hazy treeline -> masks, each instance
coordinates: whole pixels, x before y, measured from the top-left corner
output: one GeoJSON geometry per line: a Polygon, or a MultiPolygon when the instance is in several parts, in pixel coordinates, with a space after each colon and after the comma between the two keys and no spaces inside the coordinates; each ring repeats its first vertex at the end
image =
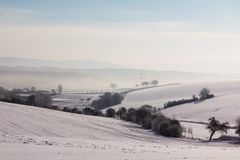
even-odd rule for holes
{"type": "Polygon", "coordinates": [[[13,89],[11,90],[5,89],[2,87],[0,87],[0,101],[8,102],[13,103],[28,105],[48,108],[52,106],[52,96],[57,94],[61,92],[62,90],[61,86],[59,84],[58,93],[54,90],[50,91],[38,90],[37,91],[35,87],[31,87],[30,89],[26,88],[22,89],[13,89]]]}
{"type": "Polygon", "coordinates": [[[219,80],[225,80],[226,76],[210,74],[196,73],[182,72],[160,71],[145,70],[135,69],[68,69],[49,67],[10,67],[0,66],[0,83],[2,87],[9,88],[19,88],[23,86],[35,86],[38,88],[52,89],[55,84],[62,84],[65,88],[65,90],[72,90],[77,91],[82,89],[86,90],[93,89],[109,89],[109,84],[113,82],[118,84],[118,88],[132,87],[141,86],[153,85],[157,83],[157,81],[150,81],[155,79],[159,80],[159,84],[170,83],[198,82],[206,81],[219,80]],[[140,81],[142,83],[135,84],[140,81]]]}

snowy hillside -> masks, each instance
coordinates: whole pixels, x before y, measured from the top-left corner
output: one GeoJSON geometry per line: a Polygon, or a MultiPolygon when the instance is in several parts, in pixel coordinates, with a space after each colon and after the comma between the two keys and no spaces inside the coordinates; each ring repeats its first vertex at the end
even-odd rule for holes
{"type": "Polygon", "coordinates": [[[43,160],[61,159],[68,160],[81,160],[85,159],[90,160],[105,159],[129,159],[133,160],[142,159],[202,159],[238,159],[240,155],[238,147],[224,143],[217,143],[209,144],[186,139],[171,139],[158,136],[150,131],[145,130],[134,124],[108,118],[79,115],[34,107],[12,104],[2,103],[1,101],[0,106],[0,159],[9,160],[15,160],[16,158],[22,160],[28,159],[43,160]],[[198,154],[200,150],[202,154],[198,154]]]}
{"type": "MultiPolygon", "coordinates": [[[[185,98],[190,98],[194,95],[198,95],[200,90],[205,87],[209,88],[214,95],[215,93],[215,98],[205,100],[176,106],[166,109],[162,110],[163,114],[169,117],[175,118],[181,121],[194,122],[203,122],[207,123],[210,117],[215,117],[222,122],[224,121],[228,121],[232,127],[236,125],[236,120],[240,115],[240,81],[235,81],[233,82],[221,82],[199,83],[168,85],[161,86],[154,88],[140,90],[127,94],[122,104],[112,107],[116,109],[123,107],[139,107],[146,104],[162,108],[166,102],[174,100],[179,100],[185,98]]],[[[209,139],[209,133],[206,129],[206,125],[192,123],[188,123],[182,122],[182,125],[187,128],[192,128],[194,137],[196,138],[205,139],[209,139]]],[[[235,131],[232,129],[230,129],[228,135],[232,136],[236,136],[235,131]]],[[[222,135],[217,134],[213,137],[217,138],[222,135]]]]}
{"type": "Polygon", "coordinates": [[[171,117],[175,117],[179,119],[183,119],[197,121],[201,121],[206,122],[209,117],[215,116],[221,120],[225,120],[230,122],[234,124],[237,117],[240,116],[240,82],[236,81],[237,82],[220,82],[202,83],[182,84],[163,86],[159,86],[159,87],[141,90],[129,93],[125,98],[121,105],[115,106],[116,109],[122,106],[127,107],[138,107],[142,105],[147,104],[152,105],[158,107],[163,107],[164,103],[173,100],[179,100],[183,98],[191,98],[193,94],[198,95],[200,90],[205,87],[209,88],[213,94],[215,94],[215,98],[188,104],[176,106],[165,110],[164,109],[163,113],[171,117]]]}

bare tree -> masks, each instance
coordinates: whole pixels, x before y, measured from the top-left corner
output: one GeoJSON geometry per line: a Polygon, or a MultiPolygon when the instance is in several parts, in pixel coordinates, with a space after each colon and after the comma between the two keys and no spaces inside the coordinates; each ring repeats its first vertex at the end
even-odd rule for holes
{"type": "Polygon", "coordinates": [[[150,83],[146,81],[144,81],[140,84],[144,87],[145,86],[148,86],[150,83]]]}
{"type": "Polygon", "coordinates": [[[217,119],[216,121],[215,117],[212,117],[208,119],[209,122],[206,128],[211,132],[210,136],[209,141],[211,141],[213,136],[216,132],[227,133],[227,131],[229,127],[229,123],[228,122],[220,123],[217,119]]]}
{"type": "Polygon", "coordinates": [[[30,90],[32,92],[36,92],[36,87],[32,86],[30,90]]]}
{"type": "Polygon", "coordinates": [[[110,88],[115,89],[119,86],[116,85],[118,84],[112,83],[110,84],[110,88]]]}
{"type": "Polygon", "coordinates": [[[159,82],[156,80],[154,80],[149,83],[153,86],[158,85],[159,82]]]}
{"type": "Polygon", "coordinates": [[[61,94],[63,90],[63,88],[61,84],[59,85],[58,86],[57,90],[59,94],[61,94]]]}

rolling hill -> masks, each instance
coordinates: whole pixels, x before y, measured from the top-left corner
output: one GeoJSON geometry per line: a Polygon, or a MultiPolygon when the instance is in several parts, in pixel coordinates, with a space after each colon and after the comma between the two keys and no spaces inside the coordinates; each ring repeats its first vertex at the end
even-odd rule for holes
{"type": "MultiPolygon", "coordinates": [[[[162,113],[169,117],[175,118],[184,122],[181,124],[187,128],[193,128],[193,133],[195,138],[208,139],[209,135],[205,125],[193,123],[185,123],[185,121],[190,122],[195,122],[200,123],[202,122],[207,123],[210,117],[214,117],[221,121],[228,121],[232,127],[236,125],[236,121],[240,116],[240,81],[232,81],[230,82],[219,82],[197,83],[193,83],[170,85],[165,85],[153,88],[146,89],[130,92],[125,98],[121,105],[114,106],[111,108],[117,109],[121,107],[127,107],[125,108],[135,107],[139,107],[146,104],[162,108],[166,102],[174,100],[180,100],[184,98],[190,98],[194,95],[198,95],[200,90],[205,87],[209,88],[214,95],[215,93],[215,98],[197,102],[185,104],[162,110],[162,113]]],[[[235,131],[230,129],[229,135],[236,136],[235,131]]],[[[215,137],[216,138],[222,135],[216,134],[215,137]]]]}
{"type": "Polygon", "coordinates": [[[179,100],[185,98],[190,98],[194,95],[198,95],[200,90],[205,87],[209,88],[212,93],[215,94],[215,98],[197,102],[193,103],[185,104],[177,106],[163,110],[163,113],[171,117],[175,117],[179,119],[188,120],[203,121],[207,121],[208,117],[214,116],[219,119],[231,122],[233,124],[235,124],[235,120],[240,116],[240,81],[233,81],[229,82],[219,82],[197,83],[191,83],[171,85],[165,85],[153,88],[145,89],[129,93],[121,104],[113,107],[117,109],[122,106],[129,108],[130,107],[138,107],[142,105],[147,104],[162,108],[166,102],[174,100],[179,100]]]}
{"type": "Polygon", "coordinates": [[[114,119],[81,115],[79,115],[23,105],[11,104],[0,102],[0,158],[6,160],[13,160],[17,158],[20,160],[28,159],[43,160],[61,159],[68,160],[87,159],[92,160],[99,159],[104,160],[113,158],[118,160],[127,159],[135,160],[140,159],[150,159],[154,160],[160,159],[214,159],[218,160],[225,159],[239,159],[239,148],[234,145],[230,145],[226,143],[220,143],[206,144],[196,140],[180,139],[173,139],[161,137],[156,135],[149,130],[145,130],[134,124],[114,119]]]}

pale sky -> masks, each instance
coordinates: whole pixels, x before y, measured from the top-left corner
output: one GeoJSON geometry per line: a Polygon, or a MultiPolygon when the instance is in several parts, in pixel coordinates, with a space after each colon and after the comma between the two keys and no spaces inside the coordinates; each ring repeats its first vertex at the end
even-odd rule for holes
{"type": "Polygon", "coordinates": [[[25,0],[0,0],[0,57],[17,57],[32,58],[54,60],[67,60],[88,59],[99,60],[107,62],[114,63],[136,68],[144,68],[160,70],[170,70],[183,71],[229,73],[240,73],[240,0],[135,0],[25,0]]]}

